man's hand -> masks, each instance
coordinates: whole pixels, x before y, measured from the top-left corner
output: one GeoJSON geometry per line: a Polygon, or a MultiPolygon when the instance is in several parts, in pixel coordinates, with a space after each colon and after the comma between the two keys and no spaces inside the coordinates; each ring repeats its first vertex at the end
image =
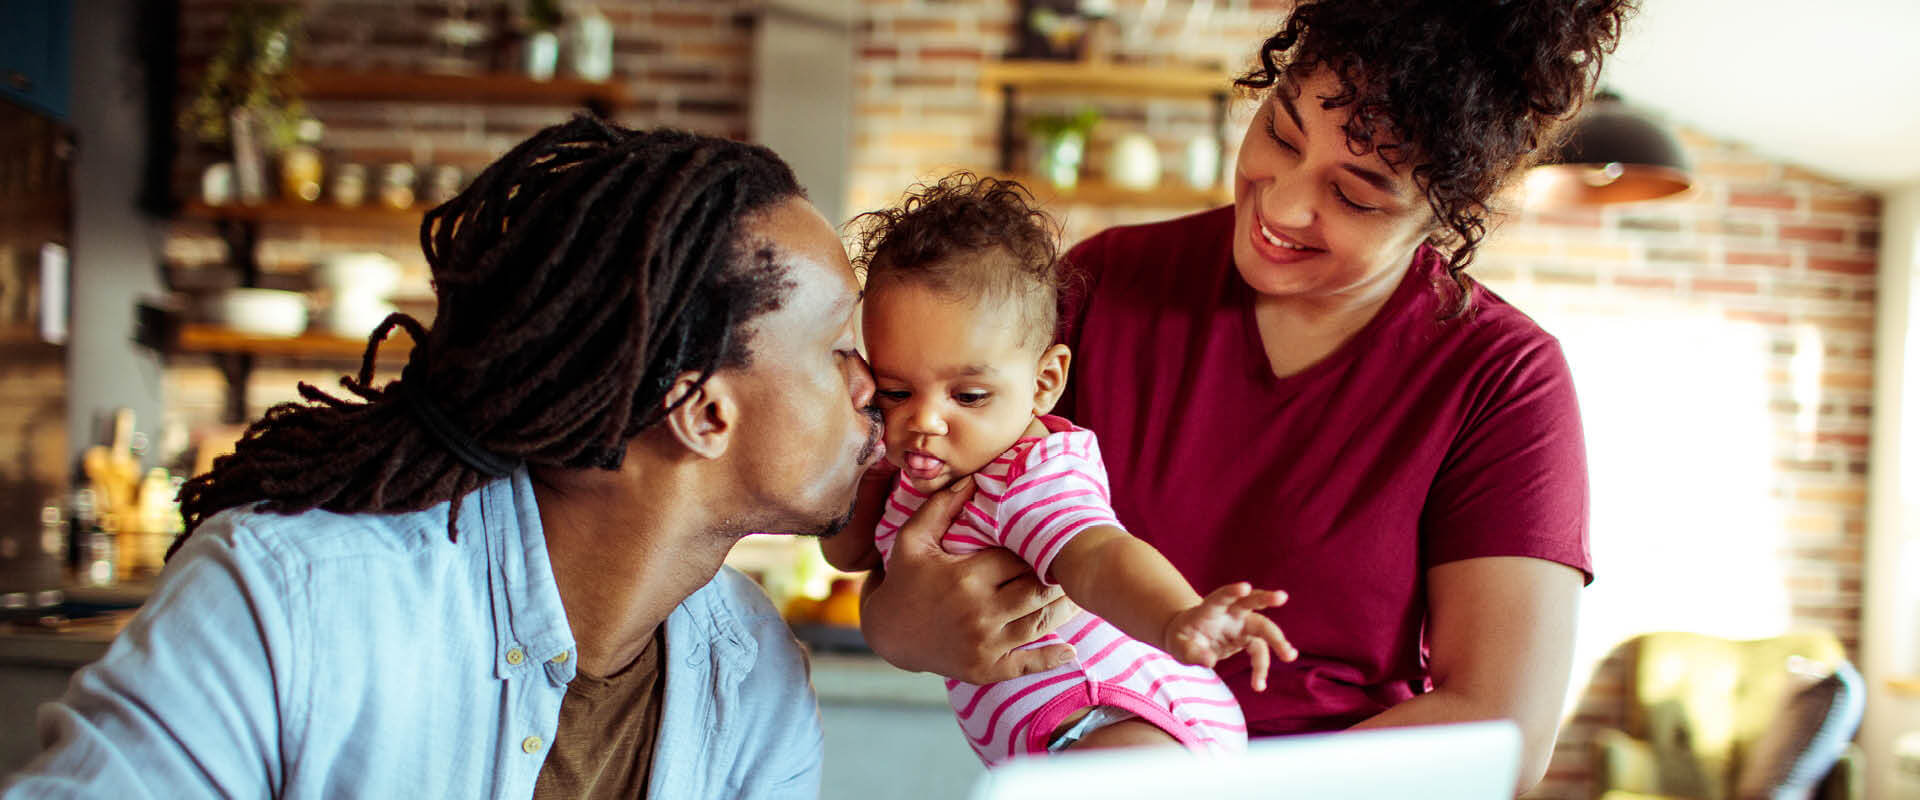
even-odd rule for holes
{"type": "Polygon", "coordinates": [[[1164,639],[1167,652],[1183,663],[1212,667],[1220,660],[1246,649],[1251,662],[1251,684],[1254,691],[1264,691],[1271,655],[1277,654],[1282,661],[1291,662],[1297,658],[1298,652],[1286,639],[1276,624],[1258,611],[1282,605],[1286,599],[1285,592],[1254,590],[1250,583],[1242,582],[1217,589],[1195,606],[1177,614],[1168,622],[1164,639]]]}
{"type": "Polygon", "coordinates": [[[1073,656],[1066,644],[1025,650],[1019,647],[1054,630],[1079,612],[1060,588],[1042,585],[1027,563],[1009,551],[999,548],[962,556],[945,552],[940,539],[974,493],[973,480],[968,476],[929,497],[897,533],[887,568],[870,573],[861,614],[863,634],[878,655],[901,669],[931,672],[968,683],[989,684],[1062,666],[1073,656]]]}

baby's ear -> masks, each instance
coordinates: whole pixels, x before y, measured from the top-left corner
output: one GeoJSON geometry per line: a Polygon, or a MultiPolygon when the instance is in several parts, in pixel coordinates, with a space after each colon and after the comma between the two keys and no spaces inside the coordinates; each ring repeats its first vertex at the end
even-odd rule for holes
{"type": "Polygon", "coordinates": [[[1051,412],[1066,387],[1072,351],[1066,344],[1054,344],[1042,353],[1038,366],[1034,407],[1036,415],[1043,415],[1051,412]]]}

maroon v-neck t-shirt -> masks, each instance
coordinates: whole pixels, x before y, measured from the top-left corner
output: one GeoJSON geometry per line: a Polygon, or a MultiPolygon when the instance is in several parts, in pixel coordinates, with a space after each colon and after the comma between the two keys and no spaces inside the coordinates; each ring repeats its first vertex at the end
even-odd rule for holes
{"type": "Polygon", "coordinates": [[[1422,634],[1427,612],[1425,570],[1439,564],[1478,557],[1525,556],[1566,564],[1590,576],[1587,475],[1581,425],[1570,371],[1556,339],[1494,294],[1476,285],[1470,315],[1443,320],[1448,281],[1440,254],[1423,247],[1378,315],[1341,348],[1300,373],[1276,379],[1254,324],[1251,290],[1232,265],[1232,207],[1159,223],[1110,229],[1080,244],[1067,256],[1089,279],[1068,303],[1063,336],[1074,352],[1070,385],[1060,413],[1100,435],[1118,517],[1130,531],[1159,548],[1202,593],[1241,580],[1289,592],[1290,601],[1270,613],[1302,655],[1293,664],[1276,664],[1266,693],[1251,692],[1244,654],[1222,663],[1218,670],[1242,702],[1253,736],[1331,730],[1362,721],[1430,687],[1422,634]]]}

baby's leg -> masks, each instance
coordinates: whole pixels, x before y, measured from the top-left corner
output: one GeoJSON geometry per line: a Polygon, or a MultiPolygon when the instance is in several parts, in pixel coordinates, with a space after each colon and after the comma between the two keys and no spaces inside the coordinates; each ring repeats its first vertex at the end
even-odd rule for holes
{"type": "Polygon", "coordinates": [[[1179,745],[1178,741],[1172,735],[1152,724],[1137,718],[1110,724],[1090,732],[1070,748],[1074,750],[1162,745],[1179,745]]]}
{"type": "Polygon", "coordinates": [[[1068,749],[1090,749],[1179,744],[1178,740],[1169,733],[1131,713],[1117,707],[1101,706],[1078,711],[1063,721],[1050,739],[1049,751],[1058,752],[1068,749]]]}

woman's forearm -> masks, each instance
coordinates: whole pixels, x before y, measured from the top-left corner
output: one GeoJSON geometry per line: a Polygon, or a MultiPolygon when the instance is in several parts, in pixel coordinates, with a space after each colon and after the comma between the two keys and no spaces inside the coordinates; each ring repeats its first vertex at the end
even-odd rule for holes
{"type": "Polygon", "coordinates": [[[1355,729],[1391,728],[1503,719],[1513,720],[1521,730],[1522,744],[1519,775],[1515,790],[1516,796],[1531,789],[1545,773],[1555,745],[1559,727],[1557,718],[1527,720],[1530,715],[1499,697],[1474,697],[1464,692],[1439,688],[1398,704],[1375,716],[1355,725],[1355,729]]]}

